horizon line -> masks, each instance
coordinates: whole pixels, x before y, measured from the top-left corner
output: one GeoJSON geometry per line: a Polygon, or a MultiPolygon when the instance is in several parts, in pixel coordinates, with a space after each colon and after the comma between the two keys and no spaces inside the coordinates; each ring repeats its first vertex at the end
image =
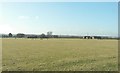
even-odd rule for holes
{"type": "MultiPolygon", "coordinates": [[[[75,34],[51,34],[54,35],[59,35],[60,37],[60,35],[73,36],[102,36],[106,37],[104,36],[115,37],[120,37],[119,35],[93,35],[87,34],[85,35],[81,34],[83,35],[75,34]]],[[[44,33],[39,34],[37,33],[12,33],[13,35],[20,34],[35,35],[39,35],[43,34],[48,35],[44,33]]],[[[0,33],[0,35],[8,35],[10,33],[0,33]]]]}

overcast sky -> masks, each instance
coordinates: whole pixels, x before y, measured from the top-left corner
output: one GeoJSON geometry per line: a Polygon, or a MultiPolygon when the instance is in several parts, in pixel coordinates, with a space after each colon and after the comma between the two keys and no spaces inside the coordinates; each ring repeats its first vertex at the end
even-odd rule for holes
{"type": "Polygon", "coordinates": [[[47,31],[51,31],[55,34],[59,34],[74,35],[104,35],[117,36],[118,34],[118,3],[116,2],[47,2],[21,2],[23,3],[18,2],[15,2],[11,3],[3,3],[0,9],[2,10],[0,21],[0,25],[2,25],[2,27],[0,27],[0,33],[10,33],[8,32],[15,33],[28,33],[37,34],[46,33],[47,31]]]}

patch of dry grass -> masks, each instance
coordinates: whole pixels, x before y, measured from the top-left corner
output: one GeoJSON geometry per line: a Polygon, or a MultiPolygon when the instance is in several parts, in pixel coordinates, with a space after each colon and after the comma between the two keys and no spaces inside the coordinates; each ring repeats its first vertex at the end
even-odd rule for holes
{"type": "Polygon", "coordinates": [[[102,70],[106,71],[110,70],[111,71],[117,71],[118,69],[118,47],[118,41],[116,40],[92,40],[74,39],[56,39],[42,40],[38,39],[34,40],[24,39],[3,39],[3,71],[9,70],[10,71],[20,71],[18,70],[27,71],[70,71],[68,70],[77,71],[104,71],[102,70]]]}

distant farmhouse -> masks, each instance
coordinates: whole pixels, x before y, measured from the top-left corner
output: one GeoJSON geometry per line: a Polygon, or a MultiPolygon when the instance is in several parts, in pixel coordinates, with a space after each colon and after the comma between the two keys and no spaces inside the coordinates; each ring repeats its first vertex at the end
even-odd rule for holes
{"type": "Polygon", "coordinates": [[[15,36],[17,36],[17,38],[21,38],[25,37],[25,34],[21,33],[19,33],[15,36]]]}
{"type": "Polygon", "coordinates": [[[83,36],[83,39],[102,39],[102,37],[100,36],[83,36]]]}
{"type": "Polygon", "coordinates": [[[94,37],[90,36],[83,36],[83,39],[94,39],[94,37]]]}

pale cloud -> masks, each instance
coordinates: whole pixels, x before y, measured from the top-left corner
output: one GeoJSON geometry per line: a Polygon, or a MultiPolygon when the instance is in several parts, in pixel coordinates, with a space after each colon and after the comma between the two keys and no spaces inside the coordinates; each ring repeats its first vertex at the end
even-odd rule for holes
{"type": "Polygon", "coordinates": [[[12,26],[13,24],[6,22],[8,21],[3,20],[1,21],[0,19],[0,34],[3,33],[7,34],[11,32],[12,33],[13,33],[17,30],[12,26]]]}
{"type": "Polygon", "coordinates": [[[18,19],[29,19],[29,17],[27,16],[18,16],[18,19]]]}
{"type": "MultiPolygon", "coordinates": [[[[33,17],[27,16],[18,16],[18,19],[28,19],[33,17]]],[[[39,19],[39,16],[35,16],[32,18],[36,19],[39,19]]]]}
{"type": "Polygon", "coordinates": [[[35,19],[39,19],[39,16],[35,16],[35,19]]]}
{"type": "Polygon", "coordinates": [[[10,25],[11,24],[0,23],[0,33],[6,33],[13,32],[14,31],[10,25]]]}

